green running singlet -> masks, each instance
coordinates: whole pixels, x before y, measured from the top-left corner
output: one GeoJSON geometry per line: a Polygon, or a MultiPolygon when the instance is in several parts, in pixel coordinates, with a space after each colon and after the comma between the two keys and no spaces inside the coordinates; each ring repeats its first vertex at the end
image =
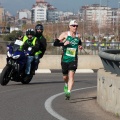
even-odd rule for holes
{"type": "Polygon", "coordinates": [[[74,38],[71,36],[69,31],[68,30],[68,35],[66,39],[66,41],[69,41],[70,43],[70,44],[63,47],[63,51],[62,62],[66,62],[66,63],[75,61],[76,60],[77,60],[78,51],[79,39],[77,33],[76,36],[74,38]]]}

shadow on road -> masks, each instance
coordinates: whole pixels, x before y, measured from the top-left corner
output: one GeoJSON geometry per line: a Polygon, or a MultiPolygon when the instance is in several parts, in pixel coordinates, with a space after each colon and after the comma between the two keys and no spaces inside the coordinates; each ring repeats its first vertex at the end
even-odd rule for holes
{"type": "Polygon", "coordinates": [[[71,99],[71,102],[69,103],[72,103],[82,102],[86,101],[93,100],[97,99],[96,95],[95,97],[91,97],[81,98],[77,98],[71,99]]]}

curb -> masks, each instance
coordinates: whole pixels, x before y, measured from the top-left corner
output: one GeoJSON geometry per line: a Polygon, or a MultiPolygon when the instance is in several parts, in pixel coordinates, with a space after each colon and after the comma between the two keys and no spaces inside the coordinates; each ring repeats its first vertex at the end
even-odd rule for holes
{"type": "MultiPolygon", "coordinates": [[[[39,69],[34,73],[62,73],[62,70],[60,69],[39,69]]],[[[78,69],[77,68],[76,73],[92,73],[97,72],[97,69],[78,69]]],[[[0,69],[0,74],[2,71],[2,69],[0,69]]]]}

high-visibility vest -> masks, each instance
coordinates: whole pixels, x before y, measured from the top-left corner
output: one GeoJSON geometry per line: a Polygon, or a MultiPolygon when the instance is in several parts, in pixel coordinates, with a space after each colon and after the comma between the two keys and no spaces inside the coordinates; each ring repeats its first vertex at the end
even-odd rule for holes
{"type": "Polygon", "coordinates": [[[29,38],[25,35],[23,38],[23,43],[29,38]]]}
{"type": "Polygon", "coordinates": [[[102,43],[101,46],[104,47],[105,45],[106,44],[102,43]]]}
{"type": "Polygon", "coordinates": [[[26,35],[24,36],[22,41],[23,41],[22,45],[20,46],[20,50],[22,50],[22,47],[24,43],[28,38],[26,35]]]}
{"type": "Polygon", "coordinates": [[[97,44],[95,43],[92,45],[97,46],[97,44]]]}
{"type": "Polygon", "coordinates": [[[111,44],[107,43],[106,46],[109,47],[110,45],[111,44]]]}
{"type": "MultiPolygon", "coordinates": [[[[34,37],[33,42],[32,40],[32,45],[35,46],[35,43],[37,39],[37,37],[34,37]]],[[[28,41],[28,37],[26,36],[25,36],[23,38],[23,45],[26,41],[27,39],[28,41]]],[[[39,50],[39,51],[36,52],[35,55],[38,55],[42,53],[43,52],[39,50]]],[[[20,46],[20,49],[22,49],[22,46],[24,45],[20,46]]]]}

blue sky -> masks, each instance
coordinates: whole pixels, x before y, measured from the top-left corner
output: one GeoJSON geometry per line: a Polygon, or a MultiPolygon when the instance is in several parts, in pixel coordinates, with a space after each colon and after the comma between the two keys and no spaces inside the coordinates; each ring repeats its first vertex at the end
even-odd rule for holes
{"type": "MultiPolygon", "coordinates": [[[[120,0],[119,0],[44,0],[48,2],[59,10],[64,11],[68,11],[77,12],[81,6],[86,5],[95,4],[99,4],[100,2],[101,1],[102,6],[103,5],[107,5],[108,2],[108,6],[116,8],[118,7],[118,3],[120,0]]],[[[7,10],[11,12],[11,14],[15,15],[18,10],[26,8],[29,9],[31,9],[32,5],[37,1],[35,0],[0,0],[1,3],[3,7],[7,10]]]]}

